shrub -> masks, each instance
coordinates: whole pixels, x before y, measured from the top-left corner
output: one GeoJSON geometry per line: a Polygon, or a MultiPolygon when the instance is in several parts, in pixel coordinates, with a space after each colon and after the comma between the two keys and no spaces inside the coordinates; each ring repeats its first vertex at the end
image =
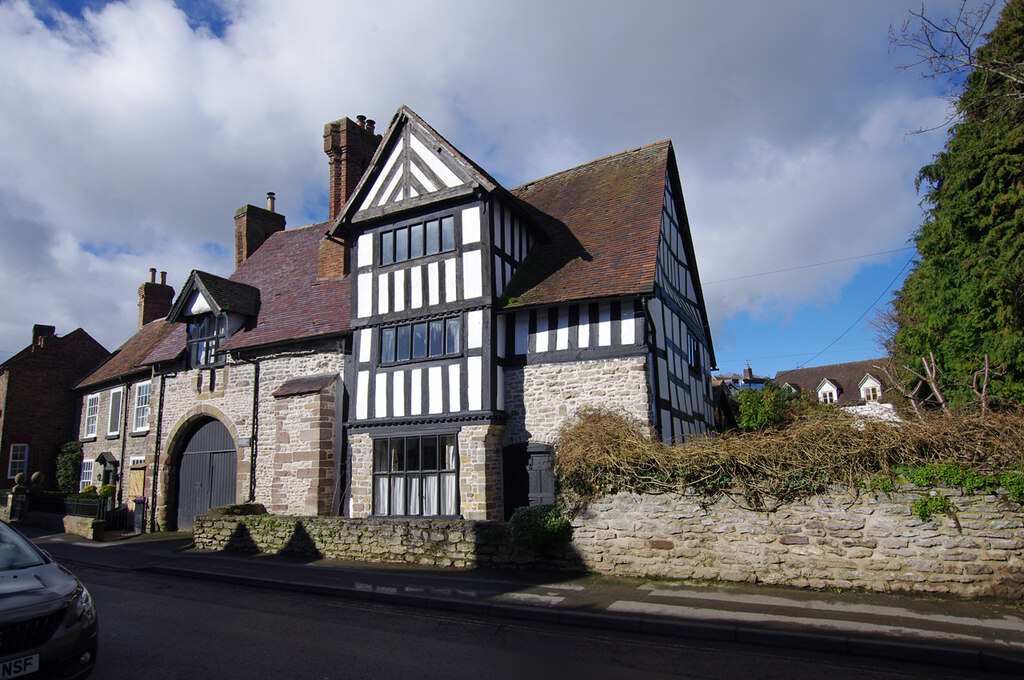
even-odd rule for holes
{"type": "Polygon", "coordinates": [[[567,537],[571,529],[571,525],[556,505],[535,505],[517,508],[513,513],[508,524],[511,535],[516,545],[534,552],[539,552],[567,537]]]}
{"type": "Polygon", "coordinates": [[[56,479],[58,487],[63,493],[72,494],[77,492],[81,473],[82,451],[82,445],[80,441],[70,441],[60,446],[56,467],[56,479]]]}
{"type": "Polygon", "coordinates": [[[954,509],[952,502],[946,496],[937,495],[920,499],[914,502],[912,508],[912,512],[923,521],[929,521],[936,514],[950,514],[954,509]]]}
{"type": "Polygon", "coordinates": [[[97,488],[93,485],[88,485],[80,490],[80,495],[85,496],[97,496],[97,488]]]}
{"type": "Polygon", "coordinates": [[[115,494],[116,490],[115,486],[111,484],[107,484],[100,487],[98,493],[99,498],[107,498],[111,497],[115,494]]]}

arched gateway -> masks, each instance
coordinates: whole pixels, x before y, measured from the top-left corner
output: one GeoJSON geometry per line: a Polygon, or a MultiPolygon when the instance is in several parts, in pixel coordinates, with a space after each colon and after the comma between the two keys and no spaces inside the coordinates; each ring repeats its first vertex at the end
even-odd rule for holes
{"type": "Polygon", "coordinates": [[[231,434],[221,422],[212,418],[204,418],[195,424],[191,433],[186,439],[179,459],[177,505],[177,526],[179,530],[191,528],[195,517],[210,508],[236,503],[236,448],[231,434]]]}

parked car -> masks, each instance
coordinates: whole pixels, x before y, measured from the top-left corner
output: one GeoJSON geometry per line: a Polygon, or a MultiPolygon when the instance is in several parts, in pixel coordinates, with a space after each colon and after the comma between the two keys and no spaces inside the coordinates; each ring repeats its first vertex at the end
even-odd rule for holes
{"type": "Polygon", "coordinates": [[[6,522],[0,521],[0,679],[24,677],[28,680],[39,678],[79,679],[88,677],[96,662],[98,635],[97,615],[89,592],[73,574],[57,563],[6,522]]]}

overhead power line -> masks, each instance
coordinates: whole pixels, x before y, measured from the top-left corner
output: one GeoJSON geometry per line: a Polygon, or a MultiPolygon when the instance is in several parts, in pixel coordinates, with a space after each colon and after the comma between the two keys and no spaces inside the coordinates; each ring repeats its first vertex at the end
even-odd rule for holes
{"type": "Polygon", "coordinates": [[[902,248],[874,253],[855,256],[834,260],[796,266],[775,270],[739,276],[711,281],[702,281],[702,285],[708,285],[774,274],[834,264],[883,255],[906,251],[916,248],[913,246],[908,246],[902,248]]]}

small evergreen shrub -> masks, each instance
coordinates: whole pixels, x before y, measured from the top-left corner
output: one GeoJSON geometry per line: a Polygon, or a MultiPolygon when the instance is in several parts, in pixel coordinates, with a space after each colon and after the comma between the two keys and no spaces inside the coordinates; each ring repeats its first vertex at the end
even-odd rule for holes
{"type": "Polygon", "coordinates": [[[100,487],[98,493],[99,498],[107,498],[111,497],[115,494],[116,490],[115,486],[111,484],[107,484],[100,487]]]}
{"type": "Polygon", "coordinates": [[[80,495],[85,496],[97,496],[97,487],[93,485],[89,485],[81,489],[80,495]]]}
{"type": "Polygon", "coordinates": [[[937,495],[920,499],[915,502],[912,507],[912,513],[923,521],[929,521],[936,514],[948,514],[954,510],[952,502],[946,496],[937,495]]]}
{"type": "Polygon", "coordinates": [[[82,451],[82,445],[80,441],[70,441],[60,446],[57,460],[56,479],[58,487],[63,493],[70,494],[77,493],[81,473],[82,451]]]}
{"type": "Polygon", "coordinates": [[[568,536],[571,530],[571,525],[556,505],[535,505],[517,508],[513,513],[508,524],[511,535],[517,546],[538,553],[547,547],[564,539],[568,536]]]}

